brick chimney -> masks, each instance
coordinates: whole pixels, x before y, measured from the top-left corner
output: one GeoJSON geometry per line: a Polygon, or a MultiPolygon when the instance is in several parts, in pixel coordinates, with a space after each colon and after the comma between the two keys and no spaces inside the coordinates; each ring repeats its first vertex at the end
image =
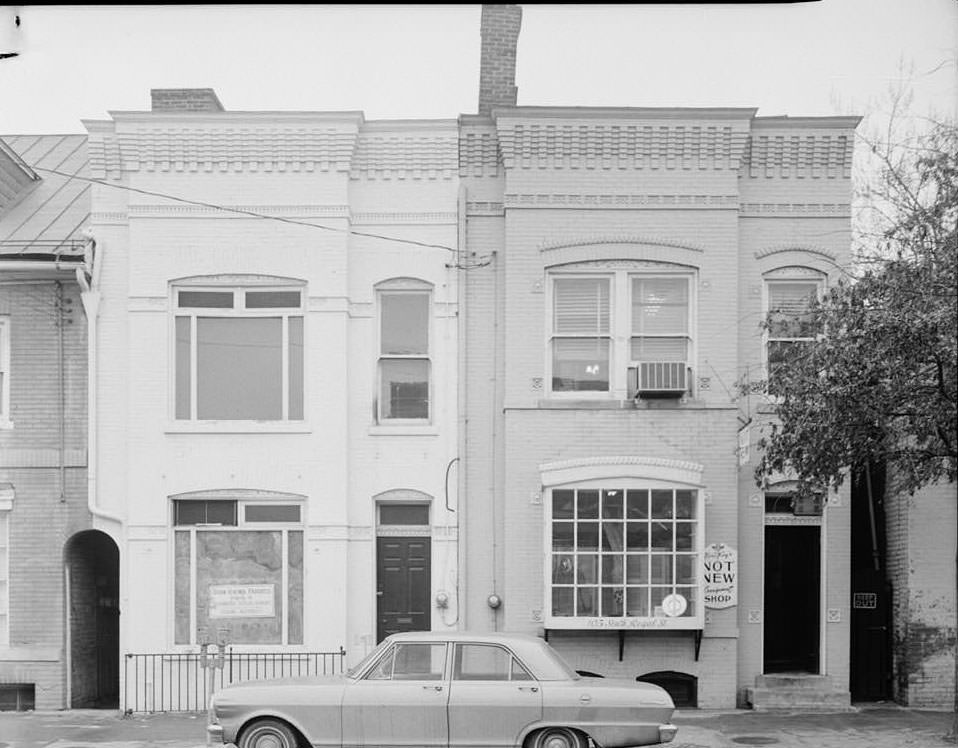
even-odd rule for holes
{"type": "Polygon", "coordinates": [[[212,88],[199,89],[187,88],[185,89],[151,89],[152,111],[210,112],[220,112],[225,110],[212,88]]]}
{"type": "Polygon", "coordinates": [[[481,11],[481,51],[478,113],[488,115],[495,106],[515,106],[517,102],[517,88],[515,84],[517,43],[521,24],[522,8],[518,5],[484,5],[481,11]]]}

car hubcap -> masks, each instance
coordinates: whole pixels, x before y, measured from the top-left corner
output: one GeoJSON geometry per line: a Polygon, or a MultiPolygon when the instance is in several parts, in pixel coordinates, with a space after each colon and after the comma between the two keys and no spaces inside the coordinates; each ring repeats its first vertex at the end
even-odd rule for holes
{"type": "Polygon", "coordinates": [[[273,732],[269,732],[256,737],[253,743],[253,748],[289,748],[283,737],[273,732]]]}
{"type": "Polygon", "coordinates": [[[562,734],[556,734],[550,733],[545,739],[542,744],[542,748],[572,748],[572,744],[568,738],[562,734]]]}

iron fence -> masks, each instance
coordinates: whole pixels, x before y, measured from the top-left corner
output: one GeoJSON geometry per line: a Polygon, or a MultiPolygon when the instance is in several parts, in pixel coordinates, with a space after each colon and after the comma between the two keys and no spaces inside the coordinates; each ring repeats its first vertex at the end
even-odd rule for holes
{"type": "Polygon", "coordinates": [[[206,711],[210,692],[237,682],[288,677],[337,674],[343,672],[346,652],[343,648],[332,652],[292,652],[272,653],[236,651],[228,647],[223,654],[222,667],[212,667],[210,656],[199,653],[127,653],[124,658],[124,709],[126,713],[143,712],[192,712],[206,711]]]}

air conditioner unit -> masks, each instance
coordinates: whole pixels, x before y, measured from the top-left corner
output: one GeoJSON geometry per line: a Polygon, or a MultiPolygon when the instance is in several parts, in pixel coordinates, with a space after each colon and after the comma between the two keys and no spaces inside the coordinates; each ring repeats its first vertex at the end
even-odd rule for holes
{"type": "Polygon", "coordinates": [[[689,390],[689,368],[687,362],[638,362],[632,364],[629,370],[629,384],[630,396],[643,398],[668,397],[679,398],[689,390]]]}

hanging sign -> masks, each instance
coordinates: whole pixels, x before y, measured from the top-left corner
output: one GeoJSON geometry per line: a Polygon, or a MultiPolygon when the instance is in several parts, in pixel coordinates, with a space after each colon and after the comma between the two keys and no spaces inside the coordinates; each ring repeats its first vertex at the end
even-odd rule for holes
{"type": "Polygon", "coordinates": [[[706,608],[717,609],[732,607],[737,605],[737,549],[723,543],[713,543],[706,547],[704,557],[704,604],[706,608]]]}
{"type": "Polygon", "coordinates": [[[275,617],[275,584],[253,584],[251,585],[209,585],[209,619],[230,618],[275,617]]]}

